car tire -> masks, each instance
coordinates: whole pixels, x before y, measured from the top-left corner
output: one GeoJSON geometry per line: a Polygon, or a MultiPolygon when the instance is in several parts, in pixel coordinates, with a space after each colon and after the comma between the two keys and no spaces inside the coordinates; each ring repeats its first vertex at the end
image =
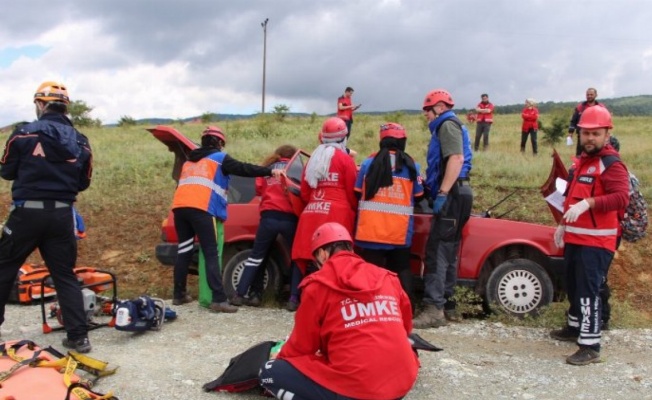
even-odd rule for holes
{"type": "MultiPolygon", "coordinates": [[[[223,273],[223,285],[226,296],[230,299],[236,294],[237,287],[243,272],[245,263],[251,253],[251,249],[247,249],[239,252],[232,256],[225,265],[223,273]]],[[[276,296],[280,290],[280,269],[276,261],[269,256],[264,263],[265,269],[264,290],[263,297],[276,296]]]]}
{"type": "Polygon", "coordinates": [[[553,287],[552,282],[545,269],[535,262],[527,259],[513,259],[505,261],[493,270],[487,282],[486,291],[486,299],[491,309],[495,311],[496,307],[502,311],[515,316],[522,317],[529,315],[534,315],[543,307],[551,303],[553,298],[553,287]]]}

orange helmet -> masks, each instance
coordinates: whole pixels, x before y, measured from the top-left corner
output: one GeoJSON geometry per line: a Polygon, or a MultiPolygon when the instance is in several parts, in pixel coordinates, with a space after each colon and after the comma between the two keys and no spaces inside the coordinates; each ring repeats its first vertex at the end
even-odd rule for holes
{"type": "Polygon", "coordinates": [[[443,89],[434,89],[427,94],[424,100],[422,109],[426,110],[425,109],[433,106],[439,102],[443,102],[452,107],[454,106],[454,102],[451,95],[447,90],[443,89]]]}
{"type": "Polygon", "coordinates": [[[320,248],[326,245],[334,242],[345,241],[353,244],[353,241],[349,232],[343,225],[335,222],[330,222],[322,225],[313,233],[311,244],[311,253],[313,253],[320,248]]]}
{"type": "Polygon", "coordinates": [[[407,138],[405,129],[402,125],[395,123],[389,123],[380,125],[380,140],[389,137],[399,139],[407,138]]]}
{"type": "Polygon", "coordinates": [[[577,125],[578,127],[586,129],[591,129],[602,128],[613,129],[611,113],[604,107],[599,105],[596,105],[588,108],[582,112],[579,123],[577,125]]]}
{"type": "Polygon", "coordinates": [[[40,84],[36,91],[34,95],[34,100],[41,100],[45,102],[55,101],[59,102],[63,102],[65,104],[69,104],[69,99],[68,92],[64,84],[52,81],[47,81],[40,84]]]}
{"type": "Polygon", "coordinates": [[[335,141],[343,138],[347,136],[348,132],[345,122],[341,119],[337,117],[331,117],[326,120],[323,124],[321,132],[321,139],[324,141],[335,141]]]}
{"type": "Polygon", "coordinates": [[[223,133],[221,128],[217,126],[207,126],[205,130],[202,133],[202,137],[207,136],[212,136],[216,137],[221,140],[226,144],[226,138],[224,133],[223,133]]]}

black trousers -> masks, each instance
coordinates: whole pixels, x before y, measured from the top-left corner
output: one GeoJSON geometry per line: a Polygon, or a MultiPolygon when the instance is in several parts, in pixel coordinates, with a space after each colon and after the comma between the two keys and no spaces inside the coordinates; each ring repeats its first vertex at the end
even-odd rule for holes
{"type": "Polygon", "coordinates": [[[36,209],[18,207],[11,212],[3,228],[0,240],[0,326],[4,321],[5,307],[13,284],[20,268],[30,254],[38,248],[53,280],[62,312],[64,325],[69,339],[74,340],[87,336],[88,329],[80,285],[74,272],[77,256],[77,242],[74,232],[74,220],[72,206],[60,208],[36,209]]]}
{"type": "Polygon", "coordinates": [[[283,400],[287,399],[298,400],[354,400],[354,399],[338,394],[320,385],[309,378],[285,360],[272,360],[265,363],[260,370],[259,376],[262,386],[270,392],[275,398],[283,400]]]}
{"type": "Polygon", "coordinates": [[[175,225],[179,243],[176,263],[174,267],[174,283],[173,294],[175,298],[182,298],[186,291],[188,270],[192,261],[194,237],[197,235],[204,256],[207,282],[212,292],[212,302],[219,303],[227,300],[222,283],[216,228],[216,219],[206,211],[192,208],[177,208],[173,210],[175,225]]]}
{"type": "Polygon", "coordinates": [[[413,277],[410,268],[410,247],[400,248],[382,250],[380,249],[363,249],[361,255],[365,261],[379,266],[396,273],[403,289],[410,299],[413,311],[415,307],[414,289],[413,277]]]}

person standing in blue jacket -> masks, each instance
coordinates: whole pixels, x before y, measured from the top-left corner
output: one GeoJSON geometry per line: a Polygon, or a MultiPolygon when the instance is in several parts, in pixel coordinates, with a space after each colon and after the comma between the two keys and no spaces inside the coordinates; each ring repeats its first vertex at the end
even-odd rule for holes
{"type": "Polygon", "coordinates": [[[431,138],[427,153],[426,187],[430,192],[433,202],[433,211],[434,215],[426,247],[424,282],[425,286],[422,312],[413,322],[414,328],[440,327],[447,324],[447,320],[459,321],[453,297],[457,279],[458,257],[462,231],[471,214],[473,198],[469,175],[472,167],[472,153],[468,131],[452,110],[454,102],[449,92],[443,89],[434,89],[426,95],[423,105],[424,115],[428,121],[431,138]]]}
{"type": "Polygon", "coordinates": [[[410,268],[410,250],[414,228],[414,206],[424,196],[420,167],[405,150],[407,137],[404,127],[396,123],[389,122],[380,126],[379,151],[364,160],[360,167],[355,186],[355,190],[359,198],[355,240],[355,245],[363,250],[361,255],[366,261],[385,268],[397,274],[403,289],[409,297],[413,310],[415,305],[412,274],[410,268]]]}

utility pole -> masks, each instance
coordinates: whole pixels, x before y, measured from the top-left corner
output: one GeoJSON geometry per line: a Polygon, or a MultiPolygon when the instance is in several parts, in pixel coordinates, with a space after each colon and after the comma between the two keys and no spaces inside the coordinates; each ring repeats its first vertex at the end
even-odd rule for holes
{"type": "Polygon", "coordinates": [[[263,27],[264,36],[263,59],[263,65],[262,86],[262,113],[265,114],[265,97],[266,75],[266,43],[267,25],[270,18],[266,18],[261,24],[262,29],[263,27]]]}

